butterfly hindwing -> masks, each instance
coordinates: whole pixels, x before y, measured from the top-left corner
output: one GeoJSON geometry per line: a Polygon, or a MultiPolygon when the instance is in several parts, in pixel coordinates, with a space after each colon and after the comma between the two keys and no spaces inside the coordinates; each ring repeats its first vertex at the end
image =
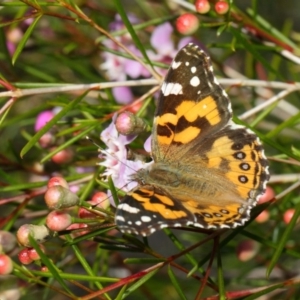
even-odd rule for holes
{"type": "Polygon", "coordinates": [[[175,200],[151,186],[142,186],[126,195],[122,202],[118,207],[118,210],[116,218],[116,223],[118,227],[122,229],[123,232],[139,234],[146,236],[159,229],[167,227],[171,227],[188,226],[193,218],[193,216],[190,211],[186,210],[184,206],[180,202],[175,200]]]}

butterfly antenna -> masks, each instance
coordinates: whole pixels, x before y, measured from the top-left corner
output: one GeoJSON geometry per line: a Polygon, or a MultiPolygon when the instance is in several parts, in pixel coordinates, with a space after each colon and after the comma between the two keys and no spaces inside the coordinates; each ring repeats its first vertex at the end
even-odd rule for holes
{"type": "Polygon", "coordinates": [[[86,136],[86,139],[96,146],[97,147],[102,150],[105,150],[103,148],[92,139],[88,136],[86,136]]]}

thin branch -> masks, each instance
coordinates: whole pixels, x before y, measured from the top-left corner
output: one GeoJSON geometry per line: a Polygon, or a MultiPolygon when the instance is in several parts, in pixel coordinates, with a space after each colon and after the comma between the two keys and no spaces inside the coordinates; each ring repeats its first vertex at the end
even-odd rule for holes
{"type": "Polygon", "coordinates": [[[282,198],[287,195],[287,194],[291,192],[300,186],[300,180],[296,182],[282,192],[277,195],[276,196],[276,200],[278,200],[282,198]]]}
{"type": "Polygon", "coordinates": [[[19,89],[12,91],[8,91],[0,93],[0,97],[19,97],[31,95],[54,93],[70,92],[82,90],[97,90],[122,86],[131,86],[150,85],[154,85],[158,84],[158,81],[154,79],[143,79],[141,80],[133,80],[129,81],[111,82],[98,83],[84,84],[67,84],[63,85],[44,88],[19,89]]]}
{"type": "Polygon", "coordinates": [[[280,92],[276,95],[272,97],[266,101],[247,111],[238,117],[242,120],[246,119],[251,116],[264,109],[269,106],[275,102],[280,100],[285,97],[289,94],[295,91],[300,89],[298,86],[294,86],[280,92]]]}
{"type": "Polygon", "coordinates": [[[285,164],[289,164],[297,166],[300,166],[300,162],[294,159],[283,159],[275,157],[268,157],[268,160],[271,160],[276,162],[280,162],[285,164]]]}
{"type": "MultiPolygon", "coordinates": [[[[140,80],[133,80],[114,82],[108,82],[85,84],[68,84],[44,88],[18,89],[14,91],[6,91],[0,93],[0,97],[21,97],[31,95],[54,93],[70,92],[89,89],[93,90],[117,87],[122,86],[135,86],[152,85],[156,85],[160,82],[155,79],[142,79],[140,80]]],[[[225,86],[231,86],[233,85],[259,87],[263,87],[277,89],[283,89],[288,90],[288,93],[284,91],[286,94],[290,93],[296,90],[300,90],[300,83],[287,83],[275,81],[269,81],[241,79],[219,79],[218,81],[225,86]]],[[[281,99],[283,97],[280,95],[281,99]]]]}
{"type": "Polygon", "coordinates": [[[298,173],[294,173],[296,174],[290,174],[272,175],[269,182],[270,183],[283,183],[299,181],[300,179],[300,174],[298,173]]]}
{"type": "Polygon", "coordinates": [[[12,106],[15,100],[14,98],[16,97],[11,97],[3,106],[0,110],[0,115],[1,115],[8,109],[12,106]]]}

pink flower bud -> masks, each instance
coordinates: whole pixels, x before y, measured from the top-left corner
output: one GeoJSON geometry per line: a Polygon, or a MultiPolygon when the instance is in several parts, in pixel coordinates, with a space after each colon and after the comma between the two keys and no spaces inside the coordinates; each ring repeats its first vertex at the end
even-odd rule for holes
{"type": "MultiPolygon", "coordinates": [[[[29,256],[33,261],[41,259],[40,258],[40,257],[36,250],[34,249],[36,248],[28,248],[27,251],[28,249],[28,254],[29,256]]],[[[43,245],[39,245],[39,246],[43,253],[45,250],[45,249],[43,245]]]]}
{"type": "Polygon", "coordinates": [[[46,220],[46,224],[49,229],[53,231],[59,231],[64,230],[69,226],[70,226],[72,222],[72,218],[71,217],[68,213],[61,211],[51,211],[47,216],[46,220]]]}
{"type": "Polygon", "coordinates": [[[284,212],[283,216],[283,220],[285,224],[289,224],[295,213],[295,209],[293,208],[289,209],[288,209],[284,212]]]}
{"type": "MultiPolygon", "coordinates": [[[[90,206],[95,206],[103,209],[107,209],[110,205],[110,202],[107,194],[102,192],[98,192],[93,195],[92,200],[86,202],[92,205],[90,206]]],[[[94,218],[100,215],[99,213],[93,213],[92,211],[88,210],[83,207],[81,207],[78,212],[78,216],[83,219],[88,218],[94,218]]]]}
{"type": "Polygon", "coordinates": [[[73,160],[74,156],[74,152],[69,148],[66,148],[53,155],[51,158],[52,161],[57,164],[65,164],[69,163],[73,160]]]}
{"type": "Polygon", "coordinates": [[[260,196],[258,203],[259,204],[261,204],[267,202],[271,200],[275,197],[275,193],[273,189],[269,186],[268,185],[264,194],[260,196]]]}
{"type": "Polygon", "coordinates": [[[128,111],[124,111],[118,115],[115,121],[115,125],[117,130],[120,134],[127,135],[135,135],[140,133],[144,131],[146,127],[146,125],[144,121],[143,120],[132,113],[128,111]]]}
{"type": "Polygon", "coordinates": [[[26,249],[22,249],[19,253],[18,256],[19,260],[22,264],[27,265],[33,262],[34,261],[30,258],[28,248],[24,248],[26,249]]]}
{"type": "Polygon", "coordinates": [[[255,219],[256,222],[259,223],[263,223],[269,220],[270,216],[270,215],[269,211],[265,210],[261,212],[255,219]]]}
{"type": "Polygon", "coordinates": [[[12,261],[10,257],[4,254],[0,254],[0,275],[7,275],[11,273],[13,269],[13,265],[12,261]]]}
{"type": "Polygon", "coordinates": [[[49,188],[53,186],[61,186],[67,189],[69,188],[67,181],[64,178],[56,176],[51,178],[50,179],[48,182],[47,187],[49,188]]]}
{"type": "Polygon", "coordinates": [[[237,255],[240,261],[247,261],[253,258],[258,252],[259,248],[259,244],[256,242],[252,240],[245,240],[241,242],[240,242],[238,246],[237,247],[237,255]]]}
{"type": "Polygon", "coordinates": [[[107,194],[103,192],[98,192],[94,194],[91,201],[91,204],[96,205],[101,208],[106,209],[110,206],[110,202],[107,194]]]}
{"type": "Polygon", "coordinates": [[[199,21],[197,17],[193,14],[189,13],[185,13],[177,18],[176,23],[176,28],[179,33],[186,35],[190,35],[192,34],[198,29],[199,25],[199,21]]]}
{"type": "Polygon", "coordinates": [[[21,226],[17,232],[17,239],[20,244],[26,247],[30,247],[31,245],[29,239],[29,235],[31,235],[34,240],[38,243],[42,243],[46,241],[50,236],[50,232],[48,228],[44,225],[39,225],[25,224],[21,226]]]}
{"type": "Polygon", "coordinates": [[[74,238],[88,233],[90,231],[88,230],[75,230],[78,229],[82,229],[88,227],[88,225],[83,223],[74,223],[70,225],[67,229],[69,230],[73,230],[75,231],[71,233],[71,236],[74,238]]]}
{"type": "Polygon", "coordinates": [[[226,14],[229,10],[229,6],[228,2],[224,1],[225,0],[221,0],[217,2],[216,2],[215,6],[215,10],[217,14],[222,15],[226,14]]]}
{"type": "Polygon", "coordinates": [[[196,11],[201,14],[207,14],[205,13],[209,12],[210,8],[210,4],[209,4],[208,0],[196,0],[195,5],[196,11]]]}
{"type": "Polygon", "coordinates": [[[47,148],[51,147],[54,143],[56,139],[54,135],[50,132],[47,132],[42,136],[41,137],[38,142],[39,142],[39,145],[43,148],[47,148]]]}
{"type": "Polygon", "coordinates": [[[59,209],[68,208],[76,205],[79,203],[79,199],[77,195],[73,193],[68,189],[57,185],[58,186],[53,186],[49,188],[46,192],[44,196],[45,201],[49,209],[55,209],[55,210],[59,209]]]}

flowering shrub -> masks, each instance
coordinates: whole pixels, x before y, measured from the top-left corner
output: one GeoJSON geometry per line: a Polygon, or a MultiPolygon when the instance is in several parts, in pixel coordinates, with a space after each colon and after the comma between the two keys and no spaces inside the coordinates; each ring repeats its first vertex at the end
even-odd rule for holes
{"type": "MultiPolygon", "coordinates": [[[[266,297],[277,299],[296,299],[299,294],[299,280],[297,276],[299,208],[299,140],[298,125],[299,103],[297,99],[299,54],[296,14],[291,14],[289,4],[271,6],[263,1],[234,1],[217,0],[173,1],[123,1],[61,1],[1,1],[0,83],[0,127],[1,131],[0,158],[0,299],[23,299],[27,294],[48,299],[55,297],[92,299],[228,299],[266,297]],[[216,75],[230,97],[235,121],[253,129],[263,143],[270,163],[271,179],[267,191],[251,214],[251,220],[243,227],[230,230],[210,231],[191,227],[179,229],[164,229],[147,238],[121,233],[115,223],[116,204],[122,203],[124,196],[141,184],[134,175],[139,169],[150,168],[152,164],[151,131],[161,83],[173,59],[180,49],[190,42],[195,43],[209,55],[216,75]]],[[[144,207],[133,208],[129,205],[124,208],[135,214],[144,207]]],[[[298,12],[300,3],[294,2],[293,9],[298,12]]],[[[252,160],[256,160],[253,149],[249,149],[252,160]]],[[[256,175],[262,170],[253,169],[256,175]]],[[[225,199],[209,199],[221,202],[225,199]]]]}

